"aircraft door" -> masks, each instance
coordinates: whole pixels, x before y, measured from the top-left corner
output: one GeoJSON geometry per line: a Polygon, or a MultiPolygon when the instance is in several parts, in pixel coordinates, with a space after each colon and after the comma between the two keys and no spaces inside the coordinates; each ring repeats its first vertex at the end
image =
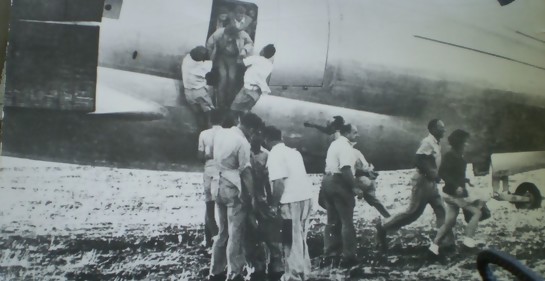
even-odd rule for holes
{"type": "Polygon", "coordinates": [[[99,24],[104,6],[104,0],[18,0],[13,2],[10,24],[9,43],[7,52],[5,105],[14,107],[37,108],[89,112],[94,111],[95,101],[95,90],[99,32],[99,24]]]}
{"type": "MultiPolygon", "coordinates": [[[[327,59],[329,40],[329,9],[327,0],[300,0],[296,1],[281,1],[278,8],[275,25],[275,30],[278,32],[275,44],[277,51],[275,56],[274,67],[270,82],[271,86],[298,86],[321,87],[323,83],[323,80],[327,59]]],[[[257,38],[261,35],[257,33],[257,38]]]]}

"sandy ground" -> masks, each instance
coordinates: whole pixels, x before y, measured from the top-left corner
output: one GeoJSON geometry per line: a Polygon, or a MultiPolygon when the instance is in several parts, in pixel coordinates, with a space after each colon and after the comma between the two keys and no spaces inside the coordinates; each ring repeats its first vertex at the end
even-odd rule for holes
{"type": "MultiPolygon", "coordinates": [[[[0,280],[204,280],[209,264],[209,258],[200,244],[203,239],[202,221],[204,214],[204,207],[200,173],[148,171],[72,165],[3,157],[0,174],[0,280]]],[[[431,259],[426,249],[434,229],[434,216],[431,208],[427,208],[422,217],[414,223],[390,235],[390,250],[384,254],[375,249],[373,221],[380,215],[363,201],[358,201],[355,214],[358,238],[358,253],[363,259],[360,269],[350,276],[320,271],[317,266],[322,249],[322,234],[326,212],[317,206],[312,218],[308,241],[314,267],[311,280],[480,280],[475,267],[475,252],[464,251],[459,247],[441,260],[431,259]]],[[[476,236],[484,242],[480,248],[494,248],[513,255],[541,275],[545,275],[545,209],[518,210],[510,203],[491,200],[488,204],[493,217],[481,223],[476,236]]],[[[409,204],[411,170],[380,172],[377,195],[394,214],[404,210],[409,204]]],[[[523,181],[534,182],[545,195],[545,169],[516,175],[511,178],[512,190],[523,181]]],[[[476,187],[469,191],[486,195],[490,193],[489,176],[472,178],[476,187]]],[[[456,230],[459,245],[465,223],[460,215],[456,230]]],[[[321,176],[312,174],[316,200],[321,176]]],[[[505,272],[498,271],[497,276],[508,277],[505,272]]]]}

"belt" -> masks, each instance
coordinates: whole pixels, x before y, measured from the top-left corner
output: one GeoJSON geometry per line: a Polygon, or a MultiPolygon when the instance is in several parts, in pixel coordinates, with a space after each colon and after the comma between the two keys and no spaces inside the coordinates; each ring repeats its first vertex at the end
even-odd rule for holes
{"type": "Polygon", "coordinates": [[[342,174],[340,173],[326,172],[325,175],[330,176],[342,176],[342,174]]]}

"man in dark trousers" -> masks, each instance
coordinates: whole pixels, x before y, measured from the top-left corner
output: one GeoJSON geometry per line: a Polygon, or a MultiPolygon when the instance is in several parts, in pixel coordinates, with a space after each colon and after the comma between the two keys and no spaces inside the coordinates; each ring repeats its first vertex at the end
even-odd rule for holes
{"type": "Polygon", "coordinates": [[[356,160],[352,144],[358,138],[358,132],[357,127],[347,124],[340,127],[340,135],[336,140],[332,142],[327,152],[326,161],[325,173],[321,187],[323,195],[322,197],[327,211],[327,224],[325,228],[324,239],[324,253],[326,257],[326,263],[338,263],[339,258],[343,267],[349,267],[357,264],[356,251],[356,236],[353,221],[353,215],[355,204],[355,192],[354,194],[355,182],[353,170],[356,160]]]}
{"type": "Polygon", "coordinates": [[[211,56],[214,66],[218,73],[217,100],[217,107],[224,108],[229,108],[238,91],[237,86],[242,81],[237,81],[237,77],[242,80],[242,76],[239,72],[238,65],[242,63],[242,59],[246,57],[252,52],[253,46],[253,42],[247,33],[238,29],[233,24],[217,30],[210,36],[207,42],[207,48],[211,56]]]}
{"type": "MultiPolygon", "coordinates": [[[[438,173],[438,168],[441,162],[441,150],[439,142],[444,135],[445,131],[445,125],[440,119],[433,119],[428,124],[429,135],[423,139],[416,153],[416,170],[412,180],[413,185],[409,208],[404,212],[391,217],[384,225],[377,223],[377,240],[378,244],[383,250],[387,250],[387,232],[396,230],[417,220],[422,214],[428,204],[433,208],[436,216],[437,229],[444,223],[445,217],[445,208],[441,197],[437,188],[437,184],[440,180],[438,173]]],[[[450,242],[454,240],[452,231],[445,240],[450,242]]]]}
{"type": "Polygon", "coordinates": [[[250,280],[263,281],[261,280],[277,281],[281,278],[284,272],[284,265],[282,257],[282,248],[280,236],[281,233],[282,221],[277,214],[271,212],[271,207],[272,193],[268,175],[267,164],[268,156],[269,152],[263,147],[263,131],[261,130],[254,135],[251,141],[251,157],[252,173],[254,181],[254,191],[255,209],[251,210],[249,214],[249,222],[246,239],[246,257],[250,265],[254,270],[250,277],[250,280]]]}

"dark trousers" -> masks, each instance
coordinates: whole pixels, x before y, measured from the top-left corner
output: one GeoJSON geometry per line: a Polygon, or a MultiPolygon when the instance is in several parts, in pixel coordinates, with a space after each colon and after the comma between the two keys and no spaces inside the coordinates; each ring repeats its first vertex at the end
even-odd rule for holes
{"type": "Polygon", "coordinates": [[[217,107],[224,108],[229,108],[237,93],[237,81],[239,69],[237,62],[237,57],[226,56],[224,55],[219,55],[215,61],[215,66],[217,67],[219,76],[217,95],[217,107]]]}
{"type": "Polygon", "coordinates": [[[272,273],[283,272],[284,266],[282,255],[282,245],[280,239],[275,239],[274,235],[268,235],[272,232],[278,232],[282,224],[282,220],[266,219],[260,219],[257,228],[252,224],[250,222],[245,233],[244,244],[245,242],[246,259],[250,265],[255,269],[255,272],[265,272],[272,273]]]}
{"type": "Polygon", "coordinates": [[[355,257],[356,245],[356,237],[353,219],[353,215],[355,204],[355,199],[352,190],[347,187],[341,175],[325,175],[322,183],[323,197],[327,212],[327,224],[325,228],[324,239],[324,252],[326,256],[342,256],[346,258],[351,258],[355,257]]]}
{"type": "MultiPolygon", "coordinates": [[[[409,207],[405,212],[395,215],[382,226],[385,231],[391,231],[396,230],[417,220],[422,214],[428,204],[431,206],[434,211],[436,218],[436,222],[437,228],[441,227],[445,221],[445,210],[443,201],[438,191],[436,183],[429,180],[419,173],[414,175],[412,181],[413,185],[409,207]]],[[[452,230],[447,236],[447,240],[454,241],[452,230]]]]}
{"type": "Polygon", "coordinates": [[[208,201],[210,202],[206,202],[205,221],[205,232],[206,246],[211,248],[212,244],[212,238],[218,234],[218,227],[216,223],[215,216],[215,202],[213,201],[208,201]]]}

